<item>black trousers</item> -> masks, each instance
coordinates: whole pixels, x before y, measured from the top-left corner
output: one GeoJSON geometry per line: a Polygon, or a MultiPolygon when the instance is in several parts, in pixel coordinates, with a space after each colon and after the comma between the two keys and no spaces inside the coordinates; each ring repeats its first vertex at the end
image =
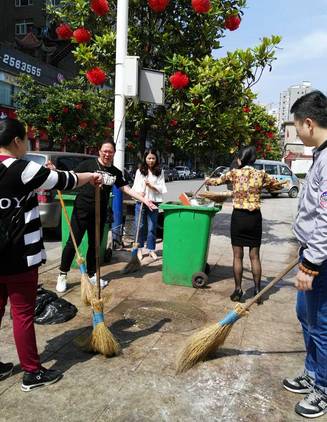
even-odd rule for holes
{"type": "MultiPolygon", "coordinates": [[[[94,275],[96,271],[95,248],[95,212],[94,207],[90,206],[89,208],[85,207],[82,208],[75,205],[73,209],[71,220],[72,232],[73,230],[77,245],[79,246],[86,231],[88,235],[88,247],[86,259],[87,272],[90,277],[94,275]]],[[[70,235],[63,250],[61,260],[60,271],[65,272],[69,271],[75,255],[75,248],[70,235]]],[[[106,210],[102,209],[100,217],[100,235],[102,241],[106,215],[106,210]]]]}

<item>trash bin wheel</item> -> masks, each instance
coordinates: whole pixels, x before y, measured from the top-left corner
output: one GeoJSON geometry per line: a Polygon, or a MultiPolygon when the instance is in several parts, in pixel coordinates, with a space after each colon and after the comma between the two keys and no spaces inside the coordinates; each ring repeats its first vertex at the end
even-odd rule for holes
{"type": "Polygon", "coordinates": [[[204,271],[206,275],[209,275],[211,270],[211,268],[209,264],[207,263],[206,263],[204,271]]]}
{"type": "Polygon", "coordinates": [[[208,282],[208,275],[203,272],[197,272],[192,275],[192,284],[194,288],[202,288],[206,286],[208,282]]]}

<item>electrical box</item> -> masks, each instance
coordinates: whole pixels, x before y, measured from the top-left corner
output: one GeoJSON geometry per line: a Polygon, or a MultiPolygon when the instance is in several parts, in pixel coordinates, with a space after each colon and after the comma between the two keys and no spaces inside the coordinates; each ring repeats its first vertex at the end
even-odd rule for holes
{"type": "Polygon", "coordinates": [[[138,97],[138,92],[139,86],[138,88],[139,72],[139,56],[126,56],[124,62],[124,95],[127,97],[138,97]]]}
{"type": "Polygon", "coordinates": [[[139,101],[144,102],[160,105],[165,105],[165,76],[164,72],[159,71],[150,69],[141,69],[140,72],[139,101]]]}

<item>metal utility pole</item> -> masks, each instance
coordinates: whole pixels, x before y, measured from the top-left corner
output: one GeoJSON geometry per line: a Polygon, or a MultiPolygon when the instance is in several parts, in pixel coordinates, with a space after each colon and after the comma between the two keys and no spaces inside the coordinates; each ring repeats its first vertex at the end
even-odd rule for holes
{"type": "MultiPolygon", "coordinates": [[[[127,54],[128,34],[128,0],[118,0],[117,3],[116,40],[116,54],[115,77],[115,93],[114,116],[114,140],[116,144],[116,152],[114,160],[114,165],[124,173],[125,155],[125,106],[124,83],[124,62],[127,54]]],[[[123,201],[122,192],[118,189],[114,187],[113,192],[113,207],[114,219],[112,232],[114,241],[121,243],[122,234],[123,210],[123,201]]]]}

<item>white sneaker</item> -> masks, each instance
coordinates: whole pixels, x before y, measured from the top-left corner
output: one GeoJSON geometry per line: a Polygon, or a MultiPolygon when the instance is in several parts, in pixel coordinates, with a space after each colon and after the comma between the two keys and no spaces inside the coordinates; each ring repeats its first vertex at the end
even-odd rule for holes
{"type": "Polygon", "coordinates": [[[60,274],[57,279],[56,290],[57,292],[62,293],[66,291],[67,289],[67,275],[65,274],[60,274]]]}
{"type": "Polygon", "coordinates": [[[143,256],[142,249],[139,248],[137,252],[137,256],[140,262],[141,260],[142,262],[143,256]]]}
{"type": "Polygon", "coordinates": [[[154,261],[158,259],[158,258],[157,254],[153,251],[149,251],[149,255],[154,261]]]}
{"type": "MultiPolygon", "coordinates": [[[[103,288],[107,286],[108,285],[108,281],[101,278],[100,279],[100,287],[103,288]]],[[[96,275],[95,275],[91,277],[89,277],[89,279],[90,283],[94,285],[96,285],[96,275]]]]}

